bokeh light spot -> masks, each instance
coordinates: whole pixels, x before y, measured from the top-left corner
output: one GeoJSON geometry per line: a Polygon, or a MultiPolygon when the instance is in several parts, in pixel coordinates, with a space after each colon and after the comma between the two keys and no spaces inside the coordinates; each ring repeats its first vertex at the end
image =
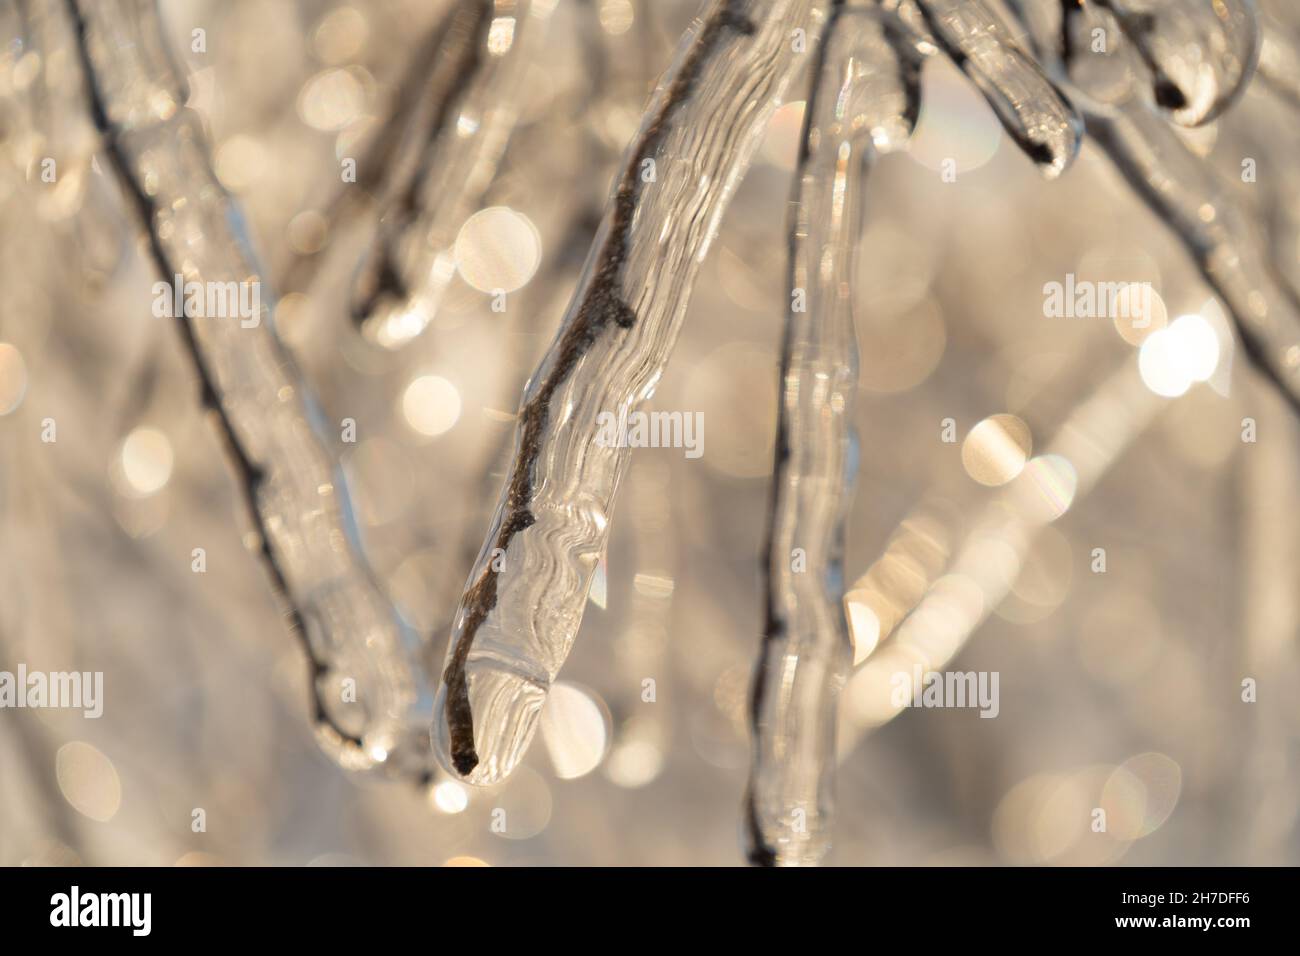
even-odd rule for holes
{"type": "Polygon", "coordinates": [[[461,412],[461,397],[455,386],[447,379],[434,375],[419,376],[409,384],[403,394],[402,401],[403,416],[410,427],[422,435],[436,437],[446,432],[456,424],[461,412]]]}
{"type": "Polygon", "coordinates": [[[982,420],[971,429],[963,443],[961,456],[964,468],[975,481],[988,486],[997,486],[1009,482],[1020,474],[1032,449],[1032,440],[1029,428],[1019,417],[1008,414],[998,414],[982,420]]]}
{"type": "Polygon", "coordinates": [[[459,230],[453,250],[456,266],[465,282],[478,291],[487,293],[512,292],[524,286],[534,275],[540,263],[542,250],[540,235],[530,218],[515,210],[502,206],[481,210],[470,217],[459,230]]]}
{"type": "Polygon", "coordinates": [[[150,427],[140,427],[133,430],[124,441],[120,453],[121,474],[125,481],[124,491],[131,496],[146,497],[160,491],[169,481],[172,473],[174,458],[170,441],[161,431],[150,427]]]}

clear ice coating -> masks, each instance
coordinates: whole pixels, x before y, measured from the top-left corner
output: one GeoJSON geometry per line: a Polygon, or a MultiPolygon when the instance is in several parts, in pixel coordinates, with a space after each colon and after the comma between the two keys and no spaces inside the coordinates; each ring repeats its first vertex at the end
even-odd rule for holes
{"type": "Polygon", "coordinates": [[[1057,177],[1070,165],[1078,151],[1083,133],[1083,121],[1072,105],[1032,58],[1016,45],[1006,25],[980,0],[916,0],[935,43],[958,65],[989,102],[1008,134],[1050,179],[1057,177]]]}
{"type": "Polygon", "coordinates": [[[1043,62],[1059,60],[1076,102],[1082,94],[1096,103],[1120,103],[1136,95],[1140,78],[1149,78],[1149,72],[1136,55],[1111,15],[1095,4],[1059,3],[1055,0],[1038,0],[1033,9],[1056,14],[1056,22],[1036,24],[1038,32],[1046,28],[1049,39],[1038,44],[1043,62]]]}
{"type": "Polygon", "coordinates": [[[1088,114],[1088,131],[1150,208],[1178,235],[1209,283],[1230,309],[1248,354],[1293,404],[1300,408],[1300,301],[1278,278],[1263,248],[1264,239],[1219,183],[1213,169],[1184,145],[1174,130],[1139,101],[1132,100],[1118,107],[1088,114]]]}
{"type": "Polygon", "coordinates": [[[806,113],[800,164],[795,184],[790,263],[792,293],[784,337],[772,504],[766,560],[765,632],[751,691],[753,754],[746,804],[747,855],[752,862],[769,865],[815,864],[829,849],[838,698],[851,655],[843,604],[842,538],[858,456],[850,417],[856,400],[858,354],[852,300],[864,178],[873,153],[901,147],[910,135],[919,107],[919,55],[894,15],[863,3],[836,9],[821,45],[806,113]]]}
{"type": "MultiPolygon", "coordinates": [[[[1093,10],[1090,14],[1068,13],[1064,30],[1057,34],[1068,46],[1053,46],[1072,83],[1077,79],[1089,83],[1082,96],[1075,97],[1085,106],[1088,135],[1107,155],[1139,197],[1179,237],[1209,283],[1231,312],[1248,355],[1294,405],[1300,406],[1300,304],[1270,262],[1267,240],[1223,184],[1212,166],[1189,149],[1161,114],[1153,110],[1135,93],[1142,67],[1125,47],[1112,45],[1104,57],[1093,57],[1097,63],[1107,62],[1107,74],[1099,64],[1086,69],[1079,66],[1089,55],[1087,43],[1094,26],[1112,32],[1116,27],[1105,10],[1093,10]]],[[[1051,21],[1041,14],[1047,3],[1037,8],[1022,3],[1021,15],[1043,51],[1054,49],[1046,38],[1052,34],[1051,21]]]]}
{"type": "Polygon", "coordinates": [[[543,22],[530,22],[530,0],[475,0],[458,5],[450,12],[426,86],[432,113],[427,122],[427,137],[415,173],[390,198],[373,245],[359,269],[352,288],[352,313],[368,336],[385,347],[397,348],[419,335],[434,317],[456,272],[453,249],[460,225],[477,209],[493,179],[516,121],[521,83],[527,68],[527,44],[542,39],[543,22]]]}
{"type": "MultiPolygon", "coordinates": [[[[785,85],[806,61],[790,43],[792,31],[819,27],[829,3],[723,0],[690,35],[633,145],[564,326],[525,394],[511,474],[456,618],[436,711],[420,683],[417,643],[377,586],[363,558],[319,412],[273,330],[274,301],[248,245],[238,211],[212,175],[196,118],[186,109],[150,0],[24,0],[0,12],[56,37],[51,14],[72,11],[110,158],[143,216],[161,272],[195,282],[259,283],[265,308],[255,328],[233,319],[192,318],[181,324],[252,510],[259,543],[312,656],[320,733],[342,764],[427,772],[429,719],[442,761],[474,783],[494,783],[513,769],[534,732],[543,701],[574,640],[629,452],[597,444],[597,415],[629,410],[650,396],[672,348],[698,267],[732,191],[785,85]]],[[[767,627],[753,695],[754,755],[747,805],[749,857],[759,863],[813,863],[827,851],[831,818],[836,697],[847,662],[840,562],[842,529],[856,455],[850,421],[856,362],[849,286],[865,168],[872,154],[902,146],[916,117],[916,51],[942,47],[982,90],[1013,137],[1054,176],[1078,150],[1079,118],[982,1],[888,0],[878,8],[834,3],[836,27],[820,50],[796,188],[791,273],[805,308],[788,316],[768,566],[767,627]],[[792,574],[796,549],[808,564],[792,574]]],[[[1175,230],[1233,314],[1249,352],[1300,407],[1300,306],[1262,250],[1256,224],[1165,119],[1192,126],[1216,117],[1246,84],[1261,31],[1260,74],[1273,89],[1299,103],[1295,11],[1270,2],[1258,27],[1249,2],[1107,0],[1085,5],[1017,0],[1041,51],[1055,50],[1095,138],[1151,209],[1175,230]],[[1092,50],[1098,28],[1109,48],[1092,50]]],[[[437,224],[460,222],[493,172],[502,141],[478,136],[498,119],[508,129],[526,3],[486,0],[454,11],[427,88],[429,108],[414,139],[430,136],[380,246],[393,274],[409,273],[403,298],[378,281],[378,338],[391,346],[418,332],[436,307],[437,281],[450,275],[450,233],[437,224]]],[[[1125,408],[1150,400],[1138,377],[1127,371],[1105,402],[1125,408]]],[[[974,547],[958,560],[974,579],[990,562],[974,547]]],[[[922,637],[923,614],[901,624],[898,644],[922,637]]],[[[1099,414],[1101,436],[1115,445],[1128,436],[1099,414]]],[[[1102,445],[1091,437],[1065,455],[1076,462],[1102,445]]],[[[952,633],[953,653],[979,623],[974,618],[952,633]]]]}
{"type": "Polygon", "coordinates": [[[699,267],[727,204],[791,78],[807,63],[792,41],[796,30],[810,31],[822,23],[829,3],[806,0],[722,0],[689,33],[652,102],[618,179],[605,218],[559,333],[524,391],[513,461],[490,528],[455,616],[435,712],[433,742],[443,766],[473,784],[493,784],[513,771],[535,733],[544,699],[575,639],[595,566],[605,548],[612,506],[630,449],[598,444],[600,412],[626,413],[651,396],[674,344],[699,267]]]}
{"type": "Polygon", "coordinates": [[[67,0],[76,27],[92,105],[105,134],[106,148],[147,228],[153,257],[168,284],[179,274],[185,283],[257,283],[263,308],[255,326],[239,317],[186,317],[179,324],[199,371],[206,403],[215,413],[231,462],[247,496],[254,525],[270,571],[307,646],[313,667],[317,733],[325,747],[344,766],[360,769],[381,765],[421,776],[431,767],[424,727],[432,694],[420,687],[417,640],[379,588],[361,552],[344,479],[328,449],[325,421],[273,328],[274,298],[254,258],[240,213],[213,175],[197,117],[185,107],[152,0],[67,0]]]}
{"type": "Polygon", "coordinates": [[[1097,5],[1110,11],[1129,40],[1134,44],[1152,77],[1152,93],[1155,101],[1179,125],[1197,126],[1214,118],[1235,99],[1253,72],[1259,51],[1260,30],[1252,0],[1096,0],[1097,5]]]}

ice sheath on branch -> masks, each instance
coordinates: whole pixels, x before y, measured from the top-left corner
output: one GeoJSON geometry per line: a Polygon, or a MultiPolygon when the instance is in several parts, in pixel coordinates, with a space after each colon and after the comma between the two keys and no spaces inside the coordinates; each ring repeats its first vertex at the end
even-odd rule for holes
{"type": "Polygon", "coordinates": [[[431,770],[423,726],[430,695],[422,689],[416,638],[378,586],[362,554],[343,477],[329,451],[324,418],[272,327],[274,305],[251,250],[240,213],[212,173],[197,116],[187,109],[152,0],[66,0],[75,28],[93,113],[110,160],[145,227],[155,264],[167,281],[180,274],[186,283],[259,283],[263,308],[257,326],[247,328],[240,318],[178,316],[178,323],[199,375],[203,401],[212,413],[245,496],[270,574],[286,605],[288,618],[305,643],[312,663],[316,724],[321,741],[342,765],[358,769],[384,765],[420,778],[431,770]]]}
{"type": "Polygon", "coordinates": [[[605,217],[560,330],[524,392],[511,467],[489,531],[455,616],[435,713],[433,738],[442,763],[473,784],[499,782],[514,769],[533,737],[547,692],[572,646],[596,564],[605,547],[614,497],[628,461],[629,449],[598,444],[600,412],[610,412],[617,420],[652,395],[675,341],[698,270],[735,188],[791,78],[807,63],[800,38],[820,29],[830,0],[718,0],[690,32],[654,96],[616,182],[605,217]]]}
{"type": "Polygon", "coordinates": [[[1083,136],[1083,121],[1067,98],[1050,80],[1035,60],[1016,45],[1005,23],[979,0],[914,0],[935,42],[983,94],[1009,135],[1049,179],[1059,176],[1075,159],[1083,136]]]}
{"type": "MultiPolygon", "coordinates": [[[[1300,412],[1300,302],[1272,266],[1251,223],[1210,166],[1183,143],[1173,128],[1137,95],[1146,66],[1122,41],[1104,8],[1070,13],[1055,28],[1047,15],[1048,0],[1035,4],[1020,0],[1020,16],[1035,37],[1035,45],[1045,59],[1055,59],[1085,110],[1088,132],[1139,197],[1179,238],[1206,280],[1230,311],[1248,357],[1300,412]],[[1092,28],[1099,28],[1114,38],[1104,54],[1093,53],[1083,45],[1092,28]]],[[[1150,37],[1149,42],[1168,46],[1174,38],[1150,37]]],[[[1223,55],[1235,62],[1238,54],[1227,48],[1223,55]]],[[[1230,4],[1224,11],[1235,11],[1240,4],[1230,4]]],[[[1230,72],[1226,66],[1216,73],[1230,72]]]]}
{"type": "Polygon", "coordinates": [[[843,605],[842,539],[858,457],[851,417],[856,401],[858,356],[853,307],[853,289],[865,174],[874,154],[903,146],[919,112],[919,57],[893,15],[857,2],[836,5],[820,45],[811,80],[792,201],[790,241],[791,301],[784,334],[772,498],[765,568],[765,629],[751,689],[752,763],[745,808],[747,853],[751,862],[764,865],[816,863],[829,848],[838,696],[851,656],[843,605]]]}
{"type": "MultiPolygon", "coordinates": [[[[359,220],[376,214],[381,220],[397,201],[413,191],[427,153],[437,142],[447,124],[457,119],[457,103],[480,53],[481,34],[490,12],[488,0],[454,5],[442,15],[415,48],[396,82],[396,95],[387,116],[365,142],[357,159],[355,182],[344,182],[326,206],[326,216],[335,238],[359,220]]],[[[283,292],[306,291],[326,267],[330,256],[319,252],[296,256],[280,278],[283,292]]]]}
{"type": "MultiPolygon", "coordinates": [[[[1109,10],[1151,73],[1153,99],[1179,126],[1198,126],[1211,120],[1231,104],[1254,72],[1259,52],[1260,31],[1253,0],[1095,0],[1098,6],[1109,10]]],[[[1077,16],[1078,4],[1067,2],[1063,8],[1066,17],[1077,16]]]]}
{"type": "Polygon", "coordinates": [[[531,0],[468,0],[452,10],[427,87],[433,110],[416,170],[388,199],[375,241],[358,271],[351,294],[352,317],[370,338],[388,348],[398,348],[420,334],[436,314],[456,272],[454,245],[460,225],[477,209],[493,179],[517,119],[522,82],[528,65],[528,44],[536,42],[546,24],[531,20],[531,0]]]}
{"type": "Polygon", "coordinates": [[[1300,302],[1276,273],[1258,247],[1260,240],[1233,200],[1218,183],[1214,171],[1187,149],[1172,130],[1139,102],[1130,101],[1117,107],[1088,112],[1088,130],[1138,195],[1178,235],[1205,278],[1231,311],[1246,353],[1300,412],[1300,302]]]}

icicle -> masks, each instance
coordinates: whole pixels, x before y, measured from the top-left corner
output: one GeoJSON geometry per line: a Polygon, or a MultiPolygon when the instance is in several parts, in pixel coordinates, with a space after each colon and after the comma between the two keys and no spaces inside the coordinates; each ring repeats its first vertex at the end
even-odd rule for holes
{"type": "Polygon", "coordinates": [[[313,665],[317,728],[322,741],[346,767],[362,768],[384,764],[421,776],[429,770],[427,738],[417,730],[427,719],[416,707],[431,702],[420,686],[416,639],[378,587],[361,553],[344,480],[329,453],[321,413],[273,330],[274,302],[251,251],[239,211],[213,176],[197,119],[185,107],[152,0],[68,0],[86,73],[92,109],[105,139],[105,148],[145,226],[155,262],[169,285],[178,274],[187,285],[235,284],[258,291],[263,304],[254,326],[244,317],[185,317],[180,326],[199,373],[204,401],[214,414],[249,509],[271,576],[288,605],[288,615],[305,641],[313,665]]]}
{"type": "Polygon", "coordinates": [[[1180,125],[1195,126],[1211,120],[1233,101],[1253,73],[1259,49],[1259,28],[1252,0],[1096,0],[1097,5],[1112,12],[1125,35],[1133,42],[1152,75],[1154,101],[1180,125]]]}
{"type": "Polygon", "coordinates": [[[453,249],[459,227],[479,207],[492,180],[516,121],[520,88],[528,63],[526,46],[544,26],[541,22],[529,23],[529,0],[476,0],[454,10],[445,45],[439,50],[440,66],[429,82],[438,97],[437,114],[417,172],[386,213],[371,251],[361,266],[353,288],[352,315],[367,334],[384,347],[397,348],[421,333],[436,313],[455,272],[453,249]]]}
{"type": "Polygon", "coordinates": [[[1083,122],[1063,93],[1054,85],[1034,60],[1015,45],[1006,26],[979,0],[917,0],[934,40],[982,92],[1010,136],[1050,179],[1057,177],[1068,167],[1077,153],[1083,132],[1083,122]]]}
{"type": "Polygon", "coordinates": [[[610,206],[561,329],[524,393],[513,463],[492,524],[455,617],[436,712],[434,744],[446,766],[474,784],[498,782],[513,770],[532,738],[546,693],[569,651],[583,614],[592,572],[605,547],[612,505],[630,450],[598,442],[600,412],[618,417],[651,396],[676,338],[698,269],[722,214],[790,79],[805,61],[797,32],[818,28],[829,4],[826,0],[720,0],[691,33],[657,93],[616,182],[610,206]]]}
{"type": "Polygon", "coordinates": [[[838,696],[851,657],[843,606],[843,527],[857,465],[857,450],[850,419],[856,398],[858,360],[852,298],[864,176],[873,152],[899,148],[911,133],[919,107],[919,57],[892,14],[853,5],[835,12],[821,45],[805,118],[800,164],[795,185],[790,261],[793,304],[786,321],[766,572],[766,628],[752,687],[753,755],[746,807],[748,859],[764,865],[816,863],[829,848],[838,696]]]}

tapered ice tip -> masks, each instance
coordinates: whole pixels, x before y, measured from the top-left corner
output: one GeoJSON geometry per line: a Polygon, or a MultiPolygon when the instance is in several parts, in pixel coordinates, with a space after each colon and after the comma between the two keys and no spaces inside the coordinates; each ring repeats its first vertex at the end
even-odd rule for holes
{"type": "Polygon", "coordinates": [[[470,722],[458,714],[450,720],[447,709],[448,688],[444,683],[440,688],[436,702],[432,741],[438,761],[451,774],[470,785],[489,786],[502,782],[512,773],[524,756],[538,728],[541,711],[549,688],[539,681],[525,677],[493,661],[471,660],[466,666],[470,722]],[[454,736],[451,731],[454,725],[460,729],[454,736]]]}

